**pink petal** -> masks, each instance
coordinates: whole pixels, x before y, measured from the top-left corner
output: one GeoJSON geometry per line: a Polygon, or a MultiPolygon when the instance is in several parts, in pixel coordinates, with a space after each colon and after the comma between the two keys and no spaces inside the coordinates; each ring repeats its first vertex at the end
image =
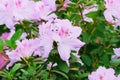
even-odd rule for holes
{"type": "Polygon", "coordinates": [[[63,44],[58,44],[58,51],[61,59],[65,61],[67,61],[70,57],[71,50],[70,46],[63,44]]]}

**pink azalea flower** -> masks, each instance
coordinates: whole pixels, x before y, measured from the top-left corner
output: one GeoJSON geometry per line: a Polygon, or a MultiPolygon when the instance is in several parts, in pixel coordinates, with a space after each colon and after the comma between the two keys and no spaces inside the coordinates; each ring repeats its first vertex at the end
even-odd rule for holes
{"type": "Polygon", "coordinates": [[[54,21],[54,19],[50,19],[47,23],[42,23],[44,24],[39,25],[39,32],[40,36],[39,36],[41,44],[40,43],[40,48],[34,53],[37,55],[42,56],[47,58],[48,57],[50,52],[53,48],[53,42],[55,41],[57,43],[58,47],[58,51],[61,59],[67,62],[67,64],[70,57],[71,50],[73,50],[78,51],[85,43],[80,41],[80,40],[76,38],[79,37],[82,31],[82,29],[81,28],[76,26],[72,26],[71,22],[70,21],[66,19],[66,20],[55,19],[54,21]],[[42,50],[44,51],[41,51],[42,50]]]}
{"type": "Polygon", "coordinates": [[[7,55],[0,52],[0,69],[2,69],[9,61],[9,59],[7,55]]]}
{"type": "Polygon", "coordinates": [[[11,29],[14,29],[14,27],[13,27],[15,22],[13,20],[13,8],[12,4],[13,6],[13,1],[7,0],[1,0],[0,3],[1,1],[0,6],[0,25],[5,24],[6,24],[7,27],[11,29]]]}
{"type": "Polygon", "coordinates": [[[116,58],[120,57],[120,48],[115,48],[114,49],[113,48],[115,55],[112,56],[112,59],[116,59],[116,58]]]}
{"type": "Polygon", "coordinates": [[[114,79],[116,80],[120,80],[120,74],[114,79]]]}
{"type": "Polygon", "coordinates": [[[59,54],[62,60],[67,61],[70,57],[71,50],[79,50],[85,43],[80,41],[80,40],[76,38],[79,37],[81,33],[82,29],[80,27],[72,26],[71,22],[68,20],[61,20],[57,19],[55,22],[57,23],[54,24],[54,28],[52,29],[53,35],[54,33],[53,39],[57,42],[58,46],[58,48],[59,54]]]}
{"type": "Polygon", "coordinates": [[[49,24],[42,23],[44,24],[40,25],[39,26],[39,34],[40,34],[39,38],[40,44],[38,49],[36,50],[34,55],[43,56],[41,57],[47,58],[48,57],[50,52],[53,48],[52,45],[53,47],[53,39],[50,37],[52,36],[49,28],[49,24]]]}
{"type": "Polygon", "coordinates": [[[2,38],[4,40],[8,39],[9,35],[9,34],[10,33],[6,32],[4,33],[0,36],[0,38],[2,38]]]}
{"type": "Polygon", "coordinates": [[[48,6],[50,11],[51,11],[51,12],[56,10],[56,0],[51,0],[53,1],[49,0],[42,0],[42,2],[46,5],[44,6],[48,6]]]}
{"type": "Polygon", "coordinates": [[[118,3],[119,3],[119,0],[105,0],[105,6],[107,9],[111,9],[109,8],[114,9],[112,8],[114,5],[114,8],[120,6],[118,3]]]}
{"type": "MultiPolygon", "coordinates": [[[[50,15],[51,12],[55,10],[49,8],[53,8],[54,7],[51,7],[55,5],[52,3],[56,3],[53,1],[52,2],[49,0],[42,0],[44,1],[39,1],[35,3],[34,9],[33,20],[44,19],[45,20],[49,20],[49,17],[50,19],[53,15],[52,14],[50,15]],[[49,4],[47,3],[50,2],[49,4]],[[42,13],[41,14],[41,12],[42,12],[42,13]],[[51,5],[51,6],[50,6],[50,5],[51,5]]],[[[55,9],[56,8],[54,8],[54,9],[55,9]]],[[[55,15],[55,14],[54,13],[54,15],[55,15]]]]}
{"type": "Polygon", "coordinates": [[[91,73],[88,77],[89,80],[113,80],[117,77],[113,74],[115,74],[115,72],[112,68],[106,69],[105,67],[101,67],[101,65],[97,70],[91,73]]]}
{"type": "Polygon", "coordinates": [[[64,8],[68,7],[68,5],[70,2],[70,0],[65,0],[64,3],[64,8]]]}
{"type": "Polygon", "coordinates": [[[33,14],[34,10],[33,12],[33,6],[32,6],[34,2],[29,0],[1,0],[0,9],[0,25],[5,24],[6,24],[6,26],[10,29],[14,29],[14,25],[20,21],[24,20],[25,19],[32,19],[33,14]]]}
{"type": "Polygon", "coordinates": [[[33,19],[46,19],[48,15],[51,11],[50,12],[49,7],[45,6],[45,4],[41,1],[37,2],[35,4],[34,10],[35,10],[33,19]],[[41,12],[42,12],[42,13],[41,14],[41,12]]]}
{"type": "Polygon", "coordinates": [[[11,32],[6,32],[2,33],[2,35],[0,37],[1,39],[6,40],[10,40],[13,35],[15,32],[14,30],[9,31],[11,32]]]}
{"type": "MultiPolygon", "coordinates": [[[[72,26],[71,22],[68,20],[64,20],[57,19],[49,21],[45,24],[40,26],[39,25],[40,31],[40,37],[42,41],[40,42],[44,44],[43,45],[45,48],[45,45],[49,46],[49,50],[48,50],[49,52],[45,54],[47,54],[47,58],[48,56],[50,51],[51,51],[53,45],[53,41],[57,42],[59,55],[60,55],[61,59],[67,62],[68,62],[68,61],[70,57],[71,50],[79,50],[85,43],[80,41],[80,40],[76,38],[79,37],[81,33],[81,31],[82,31],[80,27],[72,26]],[[47,42],[49,39],[49,43],[47,42]]],[[[47,46],[46,49],[44,48],[46,51],[47,50],[47,46]]]]}
{"type": "Polygon", "coordinates": [[[20,61],[21,61],[21,58],[29,58],[31,55],[32,57],[32,55],[34,51],[35,50],[39,47],[39,43],[38,45],[39,39],[29,39],[31,40],[24,39],[26,40],[21,41],[23,42],[17,41],[17,48],[14,50],[7,52],[8,57],[10,58],[10,63],[7,65],[7,69],[15,63],[15,62],[20,61]]]}
{"type": "Polygon", "coordinates": [[[63,10],[67,10],[66,9],[70,3],[70,0],[65,0],[62,8],[59,9],[59,11],[63,10]]]}
{"type": "Polygon", "coordinates": [[[41,38],[40,39],[40,43],[41,43],[37,49],[36,50],[34,54],[35,55],[41,56],[45,58],[48,58],[50,51],[54,48],[52,47],[53,43],[53,40],[51,38],[43,37],[41,38]]]}
{"type": "Polygon", "coordinates": [[[119,18],[115,17],[114,15],[119,12],[116,11],[118,10],[114,11],[116,10],[105,10],[104,13],[105,18],[110,24],[114,25],[115,29],[118,28],[116,27],[120,25],[120,21],[119,18]],[[114,20],[113,15],[115,18],[114,20]]]}
{"type": "Polygon", "coordinates": [[[46,20],[47,19],[48,21],[49,15],[51,12],[56,10],[55,1],[56,0],[52,1],[48,0],[44,0],[37,2],[35,2],[31,0],[10,0],[12,1],[8,0],[1,0],[0,9],[0,25],[5,24],[6,24],[6,26],[10,29],[14,30],[14,26],[15,24],[20,22],[21,21],[26,20],[24,19],[33,20],[44,19],[46,20]]]}
{"type": "Polygon", "coordinates": [[[120,12],[120,5],[119,4],[120,3],[120,0],[105,0],[105,7],[106,7],[106,9],[104,13],[105,18],[108,22],[112,23],[115,27],[116,28],[118,25],[120,25],[120,15],[119,15],[119,12],[120,12]],[[113,18],[113,17],[115,17],[113,18]],[[115,19],[114,19],[115,18],[115,19]]]}
{"type": "Polygon", "coordinates": [[[14,0],[14,1],[13,5],[14,4],[13,17],[14,17],[16,21],[21,21],[25,19],[32,19],[33,14],[34,10],[33,12],[34,7],[32,6],[34,6],[34,2],[29,0],[14,0]]]}
{"type": "Polygon", "coordinates": [[[85,16],[87,14],[91,12],[97,11],[98,9],[97,5],[96,4],[92,4],[94,5],[89,6],[84,9],[83,14],[84,16],[83,17],[85,21],[89,22],[93,22],[92,18],[89,18],[85,16]]]}

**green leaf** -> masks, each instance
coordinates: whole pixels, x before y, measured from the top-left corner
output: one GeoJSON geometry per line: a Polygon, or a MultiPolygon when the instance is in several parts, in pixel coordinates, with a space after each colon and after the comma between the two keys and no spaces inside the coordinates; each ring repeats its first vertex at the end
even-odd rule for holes
{"type": "Polygon", "coordinates": [[[120,63],[120,59],[114,59],[109,62],[113,65],[119,65],[120,63]]]}
{"type": "Polygon", "coordinates": [[[91,0],[89,1],[88,1],[87,5],[90,6],[97,3],[95,2],[97,1],[91,0]]]}
{"type": "Polygon", "coordinates": [[[24,31],[20,29],[18,30],[17,30],[13,36],[12,35],[11,41],[16,42],[14,41],[19,40],[23,32],[24,31]]]}
{"type": "Polygon", "coordinates": [[[42,70],[39,74],[41,79],[44,80],[48,80],[48,76],[49,76],[48,72],[46,70],[42,70]]]}
{"type": "Polygon", "coordinates": [[[99,13],[96,11],[92,11],[94,12],[91,12],[85,15],[88,17],[91,18],[96,18],[97,17],[99,13]]]}
{"type": "Polygon", "coordinates": [[[16,31],[10,40],[5,40],[6,45],[11,48],[15,49],[16,47],[16,40],[19,40],[23,32],[24,31],[20,29],[16,31]]]}
{"type": "Polygon", "coordinates": [[[30,74],[27,72],[29,71],[27,71],[23,69],[20,70],[26,75],[30,74]]]}
{"type": "Polygon", "coordinates": [[[88,43],[90,42],[90,38],[88,34],[88,33],[85,32],[81,35],[83,35],[83,42],[88,43]]]}
{"type": "Polygon", "coordinates": [[[89,56],[87,55],[81,55],[81,58],[86,65],[90,66],[91,64],[91,60],[89,56]]]}
{"type": "Polygon", "coordinates": [[[91,73],[84,73],[80,75],[80,79],[81,78],[89,77],[87,76],[91,73]]]}
{"type": "Polygon", "coordinates": [[[16,63],[12,69],[11,69],[10,73],[13,74],[20,68],[21,64],[19,62],[17,65],[16,63]]]}
{"type": "Polygon", "coordinates": [[[59,61],[58,64],[59,69],[64,72],[67,73],[69,72],[69,68],[66,62],[64,61],[59,61]]]}
{"type": "Polygon", "coordinates": [[[77,62],[81,64],[82,66],[83,64],[82,60],[74,55],[75,54],[77,53],[72,53],[71,56],[70,63],[74,63],[77,62]]]}
{"type": "Polygon", "coordinates": [[[67,79],[68,80],[69,80],[68,76],[64,73],[59,71],[54,70],[50,71],[61,75],[67,79]]]}
{"type": "Polygon", "coordinates": [[[16,43],[13,41],[9,40],[5,40],[5,42],[6,46],[7,46],[14,49],[16,48],[16,43]]]}
{"type": "Polygon", "coordinates": [[[6,46],[11,47],[12,47],[12,45],[11,40],[5,40],[5,42],[6,46]]]}
{"type": "Polygon", "coordinates": [[[27,23],[28,25],[33,23],[33,22],[29,20],[25,20],[22,22],[26,25],[27,23]]]}
{"type": "Polygon", "coordinates": [[[2,39],[0,39],[0,51],[2,51],[4,46],[4,43],[2,39]]]}
{"type": "Polygon", "coordinates": [[[108,65],[109,63],[109,56],[107,54],[103,54],[105,55],[101,56],[100,60],[100,64],[101,63],[105,65],[108,65]]]}

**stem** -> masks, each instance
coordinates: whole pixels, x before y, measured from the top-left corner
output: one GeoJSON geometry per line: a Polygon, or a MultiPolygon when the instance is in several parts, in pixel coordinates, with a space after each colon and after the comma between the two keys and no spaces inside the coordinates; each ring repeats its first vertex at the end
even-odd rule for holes
{"type": "MultiPolygon", "coordinates": [[[[82,22],[84,27],[85,26],[87,25],[86,24],[84,18],[83,12],[82,9],[83,8],[81,4],[80,6],[78,3],[79,12],[81,16],[81,21],[82,19],[81,24],[82,22]]],[[[85,28],[86,31],[86,27],[85,28]]]]}
{"type": "Polygon", "coordinates": [[[85,44],[83,54],[86,54],[87,48],[87,46],[85,44]]]}
{"type": "Polygon", "coordinates": [[[13,80],[11,76],[10,78],[7,79],[9,80],[13,80]]]}
{"type": "MultiPolygon", "coordinates": [[[[84,20],[84,16],[82,10],[82,5],[78,6],[79,8],[79,12],[81,16],[82,21],[80,22],[83,23],[83,28],[85,29],[82,29],[86,32],[88,32],[87,29],[86,24],[84,20]]],[[[87,46],[85,44],[84,51],[83,53],[86,54],[87,46]]]]}
{"type": "Polygon", "coordinates": [[[28,66],[30,66],[29,62],[24,58],[22,58],[28,66]]]}
{"type": "Polygon", "coordinates": [[[53,61],[51,67],[52,68],[50,68],[48,77],[50,78],[50,76],[54,63],[53,61]]]}
{"type": "Polygon", "coordinates": [[[82,11],[82,5],[79,6],[79,10],[82,20],[83,24],[85,24],[85,23],[82,11]]]}

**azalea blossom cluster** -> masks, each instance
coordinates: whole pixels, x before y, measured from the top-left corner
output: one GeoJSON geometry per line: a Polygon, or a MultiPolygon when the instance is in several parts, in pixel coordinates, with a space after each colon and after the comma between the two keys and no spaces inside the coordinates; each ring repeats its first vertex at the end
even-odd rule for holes
{"type": "Polygon", "coordinates": [[[118,26],[120,25],[120,14],[119,16],[120,10],[120,4],[119,6],[120,0],[105,0],[105,4],[106,10],[104,12],[105,19],[110,23],[114,25],[116,29],[117,27],[118,26]]]}
{"type": "MultiPolygon", "coordinates": [[[[37,1],[31,0],[0,0],[0,25],[5,26],[9,29],[10,29],[10,32],[5,32],[0,36],[1,44],[3,40],[3,51],[0,52],[0,69],[2,69],[5,65],[7,70],[11,68],[16,62],[22,61],[26,61],[32,57],[36,58],[41,57],[46,59],[47,60],[51,54],[54,49],[56,52],[54,56],[60,57],[60,61],[61,60],[66,62],[68,66],[70,66],[70,62],[68,61],[73,58],[71,58],[71,54],[75,57],[77,61],[76,62],[83,64],[78,53],[81,48],[86,44],[80,40],[80,36],[82,32],[82,30],[80,26],[74,26],[70,20],[66,19],[59,19],[57,15],[56,16],[55,11],[67,10],[66,8],[68,7],[70,3],[73,3],[69,0],[60,0],[58,1],[62,4],[61,8],[57,10],[57,7],[56,0],[41,0],[37,1]],[[8,41],[12,41],[11,39],[14,34],[15,32],[16,34],[17,29],[15,29],[15,25],[18,24],[21,26],[25,27],[26,30],[26,26],[24,26],[24,20],[29,20],[27,21],[34,22],[27,26],[31,31],[27,33],[27,31],[23,31],[22,35],[21,35],[19,41],[17,38],[16,44],[16,48],[14,49],[6,45],[8,39],[8,41]],[[37,33],[35,37],[29,37],[29,33],[33,33],[32,32],[33,26],[34,28],[33,32],[37,33]],[[32,25],[35,24],[35,26],[32,25]]],[[[115,26],[115,28],[120,25],[120,14],[119,16],[120,8],[120,0],[105,0],[105,6],[106,8],[103,14],[104,14],[105,18],[107,21],[115,26]]],[[[116,76],[115,74],[115,70],[111,68],[108,69],[104,67],[100,66],[97,70],[92,72],[88,77],[88,80],[120,80],[120,75],[116,76]]],[[[98,6],[97,4],[93,4],[89,6],[86,6],[86,4],[84,5],[78,5],[82,8],[84,8],[85,9],[79,12],[79,13],[82,17],[84,21],[89,22],[93,22],[92,18],[85,16],[91,12],[94,12],[98,10],[98,6]]],[[[120,48],[113,48],[115,55],[112,56],[112,59],[118,59],[120,56],[120,48]]],[[[57,61],[53,63],[52,64],[49,60],[47,61],[51,64],[46,64],[52,68],[52,67],[57,65],[57,61]]],[[[84,59],[83,58],[83,62],[87,65],[88,61],[86,64],[84,59]]],[[[84,49],[86,52],[87,46],[84,49]]]]}
{"type": "Polygon", "coordinates": [[[21,58],[28,58],[33,55],[36,56],[36,55],[46,58],[48,58],[50,53],[54,46],[53,43],[56,42],[58,47],[57,48],[58,51],[61,59],[64,61],[66,61],[68,63],[70,56],[71,50],[74,50],[78,52],[78,51],[85,43],[80,41],[78,38],[80,36],[81,32],[82,31],[80,27],[74,26],[72,25],[70,21],[65,19],[65,20],[56,19],[54,20],[50,20],[46,23],[43,23],[39,25],[39,37],[35,39],[31,39],[27,40],[27,39],[21,41],[23,42],[18,41],[17,43],[17,47],[16,49],[9,52],[7,52],[7,56],[8,55],[10,59],[10,64],[9,62],[8,67],[12,65],[16,62],[21,60],[21,58]]]}
{"type": "Polygon", "coordinates": [[[104,67],[100,66],[97,70],[92,72],[88,77],[89,80],[120,80],[120,75],[117,76],[117,77],[114,75],[115,73],[114,69],[111,68],[107,69],[104,67]]]}
{"type": "MultiPolygon", "coordinates": [[[[0,24],[2,25],[4,24],[12,31],[15,31],[14,25],[16,24],[20,24],[21,22],[22,21],[26,19],[29,20],[36,21],[45,20],[45,22],[42,22],[38,24],[39,32],[39,36],[34,39],[27,39],[26,36],[28,35],[24,34],[26,35],[23,34],[23,38],[21,35],[21,40],[18,40],[16,43],[17,46],[15,50],[7,50],[6,53],[8,56],[10,60],[10,62],[7,66],[7,69],[15,63],[15,62],[20,61],[21,61],[21,59],[29,58],[31,56],[38,56],[46,58],[48,58],[51,51],[56,46],[52,45],[55,43],[57,44],[56,49],[57,49],[61,59],[64,61],[66,61],[69,66],[69,61],[70,55],[72,50],[76,51],[76,55],[75,56],[79,58],[78,53],[79,50],[85,43],[79,40],[78,38],[82,32],[82,30],[81,28],[77,26],[73,26],[71,22],[69,20],[65,19],[58,19],[56,15],[54,13],[50,13],[56,10],[56,7],[55,0],[51,1],[52,0],[43,0],[35,2],[30,0],[1,0],[0,9],[0,24]],[[4,18],[2,17],[5,16],[4,18]]],[[[10,35],[12,32],[9,35],[8,33],[4,33],[1,37],[1,38],[6,39],[10,39],[10,35]]],[[[65,5],[62,7],[66,8],[66,5],[68,5],[69,0],[67,0],[66,2],[65,0],[65,5]]]]}
{"type": "Polygon", "coordinates": [[[26,39],[21,42],[19,41],[16,42],[17,45],[17,48],[14,50],[10,51],[6,53],[8,56],[10,60],[10,62],[7,66],[6,69],[7,67],[7,69],[15,63],[15,62],[20,61],[21,61],[21,57],[22,59],[26,58],[30,58],[28,57],[32,56],[33,53],[38,46],[39,45],[34,45],[39,43],[38,42],[37,39],[32,39],[28,40],[26,39]]]}
{"type": "MultiPolygon", "coordinates": [[[[75,50],[78,51],[85,43],[80,41],[78,38],[80,35],[82,31],[83,30],[79,27],[75,26],[73,26],[69,20],[65,19],[61,20],[62,19],[57,19],[53,20],[50,20],[46,23],[44,23],[40,25],[39,26],[40,38],[43,42],[41,43],[44,43],[44,47],[49,47],[49,49],[51,49],[53,45],[54,40],[57,43],[58,49],[59,54],[62,60],[66,61],[68,60],[70,56],[71,50],[75,50]],[[49,40],[49,43],[46,44],[47,41],[45,40],[49,40]]],[[[49,51],[51,50],[45,50],[48,51],[48,53],[46,54],[42,55],[45,57],[49,57],[48,56],[49,51]]]]}
{"type": "Polygon", "coordinates": [[[0,0],[1,4],[0,5],[0,25],[5,24],[6,24],[6,26],[10,29],[14,29],[14,25],[20,22],[21,21],[25,20],[26,19],[30,20],[43,19],[47,19],[48,14],[52,13],[51,12],[56,10],[56,7],[55,0],[53,0],[51,3],[51,0],[44,0],[36,2],[29,0],[0,0]]]}

